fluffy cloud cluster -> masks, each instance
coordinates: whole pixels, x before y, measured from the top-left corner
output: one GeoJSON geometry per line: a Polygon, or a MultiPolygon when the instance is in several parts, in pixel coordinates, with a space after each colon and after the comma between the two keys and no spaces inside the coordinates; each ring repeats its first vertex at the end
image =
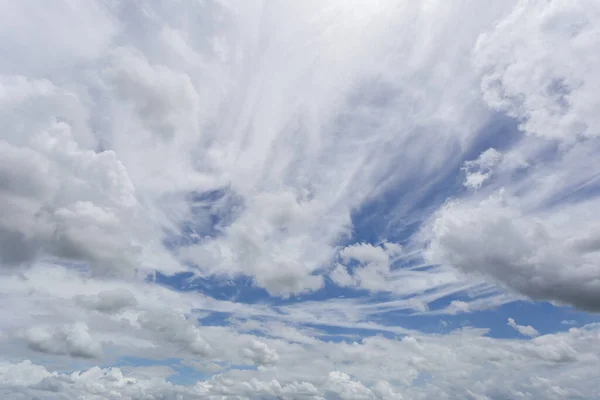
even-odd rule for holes
{"type": "Polygon", "coordinates": [[[86,111],[73,94],[59,88],[46,80],[32,80],[22,77],[6,77],[1,80],[2,106],[8,125],[0,143],[2,164],[0,173],[2,178],[1,206],[7,218],[3,218],[1,228],[2,264],[6,266],[34,261],[41,252],[61,258],[87,260],[94,269],[134,268],[134,256],[139,252],[138,245],[121,233],[121,225],[130,220],[136,206],[135,190],[124,167],[118,160],[114,152],[97,153],[82,146],[82,142],[94,140],[89,131],[77,129],[85,126],[86,111]]]}
{"type": "Polygon", "coordinates": [[[0,393],[18,398],[50,398],[59,394],[67,399],[94,396],[101,399],[133,399],[145,396],[179,399],[262,398],[372,400],[439,397],[494,398],[510,397],[559,399],[564,398],[584,398],[598,394],[591,379],[594,373],[592,366],[598,362],[600,338],[597,325],[579,329],[573,328],[566,332],[542,336],[526,341],[488,338],[482,330],[459,330],[447,335],[411,336],[393,340],[375,336],[358,343],[341,343],[323,342],[296,352],[293,346],[288,346],[281,360],[285,363],[285,370],[264,369],[256,371],[233,370],[190,386],[176,385],[165,381],[165,374],[158,369],[124,373],[123,369],[94,367],[84,371],[67,374],[50,371],[29,361],[0,364],[0,393]],[[317,354],[325,355],[332,360],[325,364],[320,361],[311,366],[297,363],[299,359],[310,358],[317,354]],[[572,373],[561,373],[560,365],[567,366],[572,373]],[[347,372],[330,368],[337,364],[347,372]],[[531,375],[524,377],[523,368],[527,368],[531,375]],[[317,374],[308,374],[311,368],[316,369],[317,374]]]}
{"type": "Polygon", "coordinates": [[[556,213],[550,214],[526,215],[512,199],[501,193],[474,203],[468,202],[454,202],[440,210],[432,225],[433,240],[427,254],[430,261],[450,264],[468,273],[483,274],[523,294],[536,299],[553,300],[591,310],[599,310],[598,282],[595,278],[600,272],[598,253],[593,245],[596,235],[593,229],[581,230],[591,220],[596,219],[590,212],[597,204],[597,200],[568,206],[556,213]]]}
{"type": "Polygon", "coordinates": [[[52,327],[42,326],[30,328],[23,332],[22,335],[28,346],[34,350],[44,353],[48,353],[58,355],[68,355],[74,357],[92,358],[98,356],[101,352],[101,346],[90,337],[88,327],[84,324],[76,324],[71,326],[52,327]]]}
{"type": "Polygon", "coordinates": [[[490,148],[474,160],[466,162],[463,168],[466,174],[465,186],[480,189],[476,194],[455,199],[439,209],[426,227],[431,244],[425,254],[428,261],[453,266],[467,273],[485,276],[516,292],[538,300],[549,300],[593,311],[599,311],[598,279],[600,268],[596,211],[600,204],[597,179],[598,123],[597,113],[591,111],[600,105],[597,94],[598,78],[593,70],[598,58],[590,59],[588,55],[600,49],[594,16],[600,11],[596,3],[580,3],[576,5],[566,1],[523,1],[490,32],[481,36],[474,52],[476,62],[483,74],[482,93],[487,104],[521,121],[520,129],[529,135],[502,153],[490,148]]]}
{"type": "Polygon", "coordinates": [[[481,36],[475,49],[477,65],[483,72],[482,89],[485,101],[493,107],[521,120],[521,128],[526,132],[544,137],[570,140],[576,137],[594,138],[600,136],[600,122],[596,111],[599,104],[597,91],[600,86],[600,79],[595,71],[600,67],[598,58],[593,55],[600,48],[599,28],[596,22],[600,14],[600,6],[593,0],[579,2],[575,4],[567,0],[544,1],[536,0],[519,2],[508,16],[498,23],[494,30],[481,36]]]}

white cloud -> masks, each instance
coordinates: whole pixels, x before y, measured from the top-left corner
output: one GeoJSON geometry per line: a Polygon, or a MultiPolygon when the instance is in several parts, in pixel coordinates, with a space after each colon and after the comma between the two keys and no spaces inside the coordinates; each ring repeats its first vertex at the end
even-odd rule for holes
{"type": "Polygon", "coordinates": [[[165,340],[179,346],[183,346],[183,350],[191,353],[195,355],[206,356],[212,351],[210,346],[201,335],[198,329],[193,322],[188,321],[182,316],[177,315],[165,310],[162,312],[147,312],[143,314],[138,318],[138,322],[141,328],[153,331],[163,336],[165,340]]]}
{"type": "Polygon", "coordinates": [[[218,399],[222,396],[249,398],[259,395],[269,400],[284,396],[294,399],[310,398],[359,399],[390,399],[470,396],[483,398],[506,397],[544,398],[557,399],[568,397],[593,396],[596,392],[593,384],[594,366],[598,361],[598,326],[591,326],[525,340],[494,339],[485,336],[486,330],[468,329],[459,330],[446,335],[428,335],[408,336],[402,339],[388,339],[376,336],[364,339],[361,343],[348,343],[320,342],[316,347],[310,346],[298,349],[290,346],[280,354],[281,367],[253,370],[233,370],[190,386],[177,386],[164,381],[164,376],[172,371],[163,368],[124,372],[117,368],[92,368],[67,374],[52,372],[29,361],[0,364],[0,393],[12,396],[51,398],[58,393],[68,399],[94,394],[108,399],[119,398],[132,399],[143,394],[158,397],[190,399],[203,398],[218,399]],[[419,375],[429,376],[425,385],[412,384],[419,375]],[[565,374],[560,365],[567,365],[572,373],[565,374]],[[314,364],[299,362],[312,359],[314,364]]]}
{"type": "Polygon", "coordinates": [[[488,179],[493,175],[494,169],[500,162],[502,158],[502,154],[492,148],[491,148],[480,154],[478,158],[474,160],[465,162],[463,169],[466,175],[465,177],[464,186],[473,189],[479,189],[487,179],[488,179]]]}
{"type": "Polygon", "coordinates": [[[2,207],[10,218],[4,218],[0,226],[0,234],[3,238],[1,255],[4,265],[28,263],[45,256],[86,261],[96,273],[118,272],[131,274],[135,268],[144,268],[139,262],[144,250],[140,228],[149,229],[139,213],[141,209],[132,183],[125,168],[114,151],[95,152],[83,145],[91,140],[82,115],[88,112],[74,94],[56,87],[51,82],[17,77],[3,77],[1,81],[4,107],[11,125],[20,131],[8,130],[8,134],[0,140],[2,185],[0,200],[2,207]],[[30,106],[51,101],[53,106],[38,113],[30,106]]]}
{"type": "Polygon", "coordinates": [[[24,386],[33,385],[45,378],[52,375],[43,366],[35,365],[29,360],[26,360],[16,364],[4,363],[0,364],[0,373],[2,385],[11,385],[24,386]]]}
{"type": "Polygon", "coordinates": [[[24,331],[21,336],[26,342],[28,346],[34,350],[44,353],[59,355],[68,355],[73,357],[92,358],[100,356],[102,349],[101,345],[90,336],[88,326],[82,323],[64,326],[35,326],[24,331]]]}
{"type": "Polygon", "coordinates": [[[535,299],[553,300],[585,309],[598,310],[599,304],[597,283],[593,278],[598,272],[595,252],[583,251],[570,244],[574,236],[588,236],[581,230],[592,217],[589,211],[595,207],[595,201],[580,204],[566,205],[562,209],[530,215],[524,214],[515,199],[499,193],[474,203],[457,201],[449,204],[440,210],[434,218],[431,227],[432,241],[426,255],[431,262],[451,265],[469,274],[482,274],[518,292],[535,299]]]}
{"type": "Polygon", "coordinates": [[[129,291],[116,289],[116,290],[103,291],[94,296],[90,296],[80,295],[75,297],[76,301],[85,307],[94,310],[106,313],[113,313],[121,311],[123,309],[137,305],[136,297],[129,291]]]}
{"type": "Polygon", "coordinates": [[[540,334],[539,333],[536,329],[529,325],[518,325],[513,318],[508,318],[508,320],[507,325],[508,325],[513,328],[522,335],[532,337],[538,336],[540,334]]]}
{"type": "Polygon", "coordinates": [[[560,324],[567,325],[576,325],[579,323],[575,320],[564,320],[560,322],[562,323],[560,324]]]}
{"type": "Polygon", "coordinates": [[[241,351],[243,356],[251,360],[256,364],[262,366],[268,366],[277,363],[279,357],[277,353],[274,349],[270,349],[267,344],[256,340],[251,340],[247,347],[242,348],[241,351]]]}
{"type": "Polygon", "coordinates": [[[371,263],[376,263],[387,266],[389,261],[388,255],[383,248],[374,246],[366,243],[352,245],[344,248],[340,252],[340,256],[345,263],[351,260],[355,260],[363,264],[371,263]]]}
{"type": "Polygon", "coordinates": [[[600,79],[595,71],[600,67],[598,58],[593,55],[600,47],[600,30],[596,22],[600,14],[600,7],[596,1],[591,0],[574,3],[567,0],[561,0],[548,2],[543,0],[522,0],[516,5],[511,14],[502,19],[491,32],[481,36],[475,50],[477,64],[483,74],[482,86],[483,96],[490,106],[521,120],[523,131],[549,138],[573,140],[578,136],[591,138],[600,135],[600,120],[596,111],[600,105],[597,93],[600,86],[600,79]]]}
{"type": "Polygon", "coordinates": [[[112,19],[109,10],[100,3],[94,2],[79,4],[67,1],[59,1],[52,7],[39,7],[31,4],[6,2],[1,5],[0,22],[0,53],[3,59],[0,68],[0,74],[30,74],[37,77],[50,74],[59,75],[66,73],[73,73],[78,65],[96,60],[107,49],[118,30],[117,24],[112,19]],[[30,29],[33,25],[38,29],[30,29]]]}

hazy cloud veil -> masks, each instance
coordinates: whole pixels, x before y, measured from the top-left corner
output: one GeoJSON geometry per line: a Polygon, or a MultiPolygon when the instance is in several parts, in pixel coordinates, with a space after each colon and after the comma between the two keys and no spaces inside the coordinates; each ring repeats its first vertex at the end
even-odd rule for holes
{"type": "Polygon", "coordinates": [[[600,397],[595,381],[600,355],[600,249],[600,4],[597,0],[417,1],[395,0],[262,1],[212,0],[58,0],[53,2],[0,0],[0,397],[10,399],[381,399],[587,399],[600,397]]]}

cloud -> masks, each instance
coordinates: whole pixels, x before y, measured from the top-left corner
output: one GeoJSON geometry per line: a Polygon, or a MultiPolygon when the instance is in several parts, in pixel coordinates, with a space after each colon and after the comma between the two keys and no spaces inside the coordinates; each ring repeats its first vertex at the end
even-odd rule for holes
{"type": "Polygon", "coordinates": [[[596,76],[588,70],[596,62],[588,59],[589,50],[599,46],[594,34],[598,28],[590,18],[600,11],[596,4],[574,4],[564,1],[522,1],[517,3],[511,13],[499,21],[491,31],[480,36],[474,51],[475,63],[482,74],[482,97],[491,107],[519,120],[521,130],[531,136],[522,138],[501,156],[488,150],[477,159],[465,164],[466,186],[483,190],[480,194],[456,198],[438,210],[425,230],[431,233],[426,257],[429,261],[450,265],[470,274],[480,274],[519,293],[538,300],[549,300],[591,311],[599,310],[594,277],[597,273],[596,233],[588,224],[595,216],[586,211],[597,208],[597,179],[586,171],[596,162],[592,154],[597,147],[598,120],[589,107],[597,103],[593,93],[598,84],[596,76]],[[550,51],[546,43],[555,43],[566,52],[550,51]]]}
{"type": "Polygon", "coordinates": [[[137,319],[141,328],[159,333],[165,340],[178,346],[182,346],[184,351],[188,351],[195,355],[207,356],[211,350],[211,346],[207,343],[193,323],[186,320],[185,317],[164,311],[160,312],[151,311],[143,314],[137,319]]]}
{"type": "Polygon", "coordinates": [[[4,106],[11,110],[7,118],[14,127],[20,127],[21,132],[11,130],[0,142],[2,185],[0,201],[10,218],[3,219],[0,229],[3,265],[30,263],[43,255],[87,261],[95,272],[132,270],[140,247],[120,229],[123,223],[133,223],[137,201],[134,187],[123,165],[112,151],[97,153],[81,145],[91,140],[87,131],[77,131],[85,109],[72,94],[44,80],[33,80],[21,77],[2,77],[1,82],[4,106]],[[53,101],[53,106],[39,114],[30,106],[53,101]],[[51,115],[54,110],[62,120],[51,115]]]}
{"type": "Polygon", "coordinates": [[[432,241],[426,255],[431,262],[448,264],[472,274],[483,274],[516,291],[535,299],[553,300],[585,309],[598,311],[600,303],[597,294],[596,282],[593,278],[597,273],[596,254],[583,251],[570,244],[574,236],[580,236],[574,231],[585,225],[580,218],[585,218],[589,204],[566,205],[562,211],[554,210],[554,214],[525,215],[518,207],[518,203],[500,193],[474,203],[455,201],[439,210],[431,225],[432,241]]]}
{"type": "Polygon", "coordinates": [[[586,327],[524,340],[510,339],[494,339],[486,336],[486,330],[468,329],[458,330],[446,335],[429,335],[407,336],[402,339],[390,339],[374,336],[357,343],[322,342],[317,346],[297,350],[290,346],[281,357],[282,369],[233,370],[190,386],[181,386],[165,382],[162,369],[126,375],[121,369],[93,367],[71,373],[52,372],[29,361],[0,364],[0,393],[10,396],[49,398],[58,394],[68,399],[75,398],[88,393],[106,397],[132,399],[143,394],[157,397],[191,399],[204,398],[217,399],[223,396],[249,398],[259,395],[269,400],[284,396],[294,399],[310,398],[361,399],[387,399],[470,396],[479,397],[518,397],[521,392],[525,397],[558,399],[566,396],[575,397],[594,392],[592,367],[597,361],[598,326],[591,325],[586,327]],[[558,366],[566,364],[577,373],[564,374],[558,366]],[[413,384],[419,376],[427,381],[425,385],[413,384]],[[322,364],[327,358],[314,356],[326,354],[331,361],[326,365],[322,364]],[[310,364],[298,362],[306,358],[317,362],[310,364]],[[502,381],[486,379],[490,375],[501,377],[502,381]],[[399,371],[397,365],[406,365],[399,371]]]}
{"type": "Polygon", "coordinates": [[[536,329],[529,325],[526,326],[517,324],[514,319],[510,318],[509,317],[507,324],[508,325],[513,328],[522,335],[532,337],[538,336],[540,334],[539,333],[536,329]]]}
{"type": "Polygon", "coordinates": [[[58,74],[75,70],[77,65],[96,60],[108,48],[118,29],[107,8],[95,1],[81,6],[62,1],[51,7],[38,7],[28,4],[3,4],[0,22],[0,54],[5,55],[0,66],[0,73],[8,75],[15,74],[30,74],[37,77],[53,73],[58,74]],[[35,30],[29,29],[30,25],[40,28],[35,30]],[[26,51],[22,49],[35,49],[35,51],[26,51]]]}
{"type": "Polygon", "coordinates": [[[278,361],[279,357],[276,351],[270,348],[264,343],[256,340],[252,340],[249,345],[241,350],[244,357],[248,358],[258,365],[265,366],[269,365],[274,364],[278,361]]]}
{"type": "Polygon", "coordinates": [[[88,326],[82,323],[78,324],[54,327],[50,326],[39,326],[30,328],[23,332],[21,336],[30,348],[39,352],[58,355],[68,355],[73,357],[88,358],[92,358],[100,356],[102,349],[101,345],[90,336],[88,326]]]}
{"type": "Polygon", "coordinates": [[[475,49],[476,64],[483,74],[481,87],[485,101],[491,106],[521,120],[521,127],[525,132],[543,137],[571,141],[578,137],[594,138],[600,134],[600,120],[594,111],[598,106],[597,90],[600,80],[594,71],[599,67],[598,59],[590,55],[600,44],[598,38],[598,27],[594,20],[600,15],[600,8],[595,1],[572,3],[567,0],[547,2],[542,0],[530,1],[523,0],[517,3],[512,12],[498,23],[492,31],[481,36],[475,49]]]}
{"type": "Polygon", "coordinates": [[[564,320],[560,322],[562,323],[560,324],[567,325],[576,325],[579,323],[575,320],[564,320]]]}
{"type": "Polygon", "coordinates": [[[470,161],[466,161],[463,167],[466,175],[463,185],[471,189],[479,189],[484,183],[488,179],[493,175],[493,170],[500,162],[503,155],[493,148],[492,147],[479,155],[477,159],[470,161]]]}
{"type": "Polygon", "coordinates": [[[82,295],[76,296],[76,301],[80,303],[84,307],[106,313],[116,313],[126,308],[135,306],[137,303],[135,296],[130,292],[126,290],[118,290],[112,290],[99,292],[96,296],[88,296],[82,295]]]}

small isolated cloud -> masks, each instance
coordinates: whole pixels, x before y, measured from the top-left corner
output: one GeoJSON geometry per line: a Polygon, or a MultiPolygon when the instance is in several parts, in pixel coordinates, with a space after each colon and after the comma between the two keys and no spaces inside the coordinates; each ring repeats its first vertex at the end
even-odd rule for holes
{"type": "Polygon", "coordinates": [[[508,318],[508,320],[507,325],[508,325],[514,329],[522,335],[530,337],[534,337],[539,335],[539,333],[536,329],[531,326],[527,325],[527,326],[517,324],[514,319],[510,318],[508,318]]]}
{"type": "Polygon", "coordinates": [[[480,155],[477,159],[470,161],[466,161],[462,169],[465,171],[465,180],[462,184],[471,189],[479,189],[484,183],[487,180],[493,175],[495,169],[502,160],[502,154],[492,148],[491,148],[480,154],[480,155]]]}
{"type": "Polygon", "coordinates": [[[574,320],[564,320],[560,322],[562,323],[561,324],[565,325],[569,325],[574,326],[572,325],[577,325],[579,324],[578,321],[574,320]]]}

